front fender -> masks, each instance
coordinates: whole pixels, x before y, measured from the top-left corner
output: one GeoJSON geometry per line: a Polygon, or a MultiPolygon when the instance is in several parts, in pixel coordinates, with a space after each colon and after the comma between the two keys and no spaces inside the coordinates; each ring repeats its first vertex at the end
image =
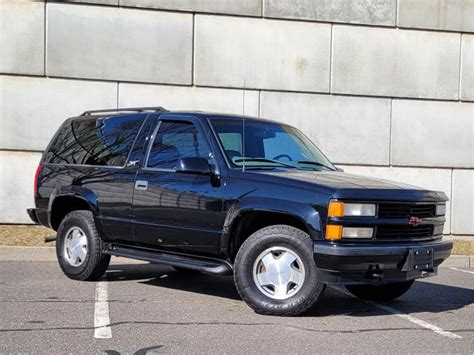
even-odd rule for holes
{"type": "Polygon", "coordinates": [[[235,222],[240,215],[247,212],[270,212],[281,213],[299,219],[306,227],[312,239],[321,239],[321,219],[317,210],[310,205],[281,199],[248,196],[235,202],[228,210],[224,223],[220,246],[221,252],[226,253],[230,244],[231,232],[235,222]]]}

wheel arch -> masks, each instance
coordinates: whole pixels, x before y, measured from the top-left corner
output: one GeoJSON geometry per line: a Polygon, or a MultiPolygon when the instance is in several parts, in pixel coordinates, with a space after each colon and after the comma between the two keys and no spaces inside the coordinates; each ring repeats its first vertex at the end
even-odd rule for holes
{"type": "Polygon", "coordinates": [[[312,239],[320,239],[321,233],[321,223],[319,214],[313,206],[276,199],[258,198],[251,198],[234,203],[228,211],[224,226],[220,247],[222,254],[227,258],[233,261],[238,250],[243,242],[252,234],[257,230],[272,225],[284,224],[289,225],[304,231],[309,234],[312,239]]]}
{"type": "Polygon", "coordinates": [[[69,188],[63,188],[54,192],[51,196],[48,211],[49,225],[53,230],[57,230],[63,218],[69,213],[75,210],[88,210],[92,212],[95,218],[98,213],[97,197],[93,192],[87,189],[74,187],[72,186],[69,188]]]}

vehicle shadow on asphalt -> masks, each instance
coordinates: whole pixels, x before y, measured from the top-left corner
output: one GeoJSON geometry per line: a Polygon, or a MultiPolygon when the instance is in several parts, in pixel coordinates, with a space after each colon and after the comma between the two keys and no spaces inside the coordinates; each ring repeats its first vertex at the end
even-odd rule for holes
{"type": "MultiPolygon", "coordinates": [[[[142,284],[158,287],[236,300],[240,300],[231,276],[225,277],[221,276],[207,275],[196,272],[177,271],[171,267],[153,264],[130,265],[111,265],[107,274],[108,282],[136,281],[142,284]]],[[[384,303],[402,312],[410,314],[423,313],[436,313],[453,311],[467,306],[474,303],[474,291],[470,289],[433,283],[423,280],[415,282],[412,288],[404,295],[393,301],[384,303]]],[[[353,297],[342,291],[344,289],[337,287],[327,287],[316,306],[305,313],[305,317],[319,317],[341,315],[346,315],[359,317],[385,315],[386,312],[370,304],[353,297]]]]}
{"type": "MultiPolygon", "coordinates": [[[[405,294],[397,299],[387,302],[379,302],[406,314],[451,312],[465,307],[474,304],[474,290],[460,287],[431,283],[424,280],[422,281],[416,281],[410,290],[405,294]]],[[[385,311],[368,303],[351,296],[343,287],[328,287],[320,301],[315,307],[305,314],[305,316],[322,316],[339,315],[343,314],[358,317],[386,315],[385,311]]]]}
{"type": "Polygon", "coordinates": [[[183,291],[231,299],[234,300],[241,300],[235,288],[232,276],[222,276],[208,275],[197,272],[189,271],[177,271],[172,267],[154,264],[141,264],[139,265],[111,265],[107,273],[107,278],[109,282],[124,281],[131,281],[135,280],[142,284],[183,291]]]}

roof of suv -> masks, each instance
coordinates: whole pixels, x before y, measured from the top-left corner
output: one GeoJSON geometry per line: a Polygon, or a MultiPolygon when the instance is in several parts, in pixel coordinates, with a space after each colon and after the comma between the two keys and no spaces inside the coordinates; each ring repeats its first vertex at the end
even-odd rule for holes
{"type": "Polygon", "coordinates": [[[224,118],[226,119],[241,120],[245,119],[262,121],[268,122],[272,122],[272,120],[264,118],[252,116],[235,114],[221,113],[202,111],[172,111],[167,113],[167,115],[172,114],[181,115],[186,114],[190,114],[198,118],[203,119],[209,119],[211,120],[216,119],[220,119],[224,118]]]}
{"type": "Polygon", "coordinates": [[[86,111],[75,118],[88,117],[108,117],[135,114],[141,114],[145,116],[151,113],[162,113],[168,116],[177,115],[191,115],[200,119],[220,119],[224,118],[229,119],[240,120],[245,119],[269,122],[278,122],[271,120],[252,116],[233,114],[202,111],[169,111],[161,107],[140,107],[136,108],[125,108],[117,109],[95,110],[86,111]]]}

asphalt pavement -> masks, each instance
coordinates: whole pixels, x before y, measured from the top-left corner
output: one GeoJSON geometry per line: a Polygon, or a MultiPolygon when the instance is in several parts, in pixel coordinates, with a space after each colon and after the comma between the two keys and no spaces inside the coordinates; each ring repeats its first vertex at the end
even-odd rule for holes
{"type": "Polygon", "coordinates": [[[438,277],[417,281],[409,292],[397,300],[383,304],[360,301],[338,288],[328,288],[317,305],[304,316],[289,318],[257,315],[241,301],[234,287],[232,278],[177,272],[171,267],[147,264],[111,265],[106,278],[99,282],[83,282],[68,280],[54,262],[13,262],[2,261],[0,265],[0,294],[1,306],[0,353],[56,353],[94,354],[199,353],[408,353],[459,353],[472,354],[474,350],[474,269],[440,268],[438,277]]]}

